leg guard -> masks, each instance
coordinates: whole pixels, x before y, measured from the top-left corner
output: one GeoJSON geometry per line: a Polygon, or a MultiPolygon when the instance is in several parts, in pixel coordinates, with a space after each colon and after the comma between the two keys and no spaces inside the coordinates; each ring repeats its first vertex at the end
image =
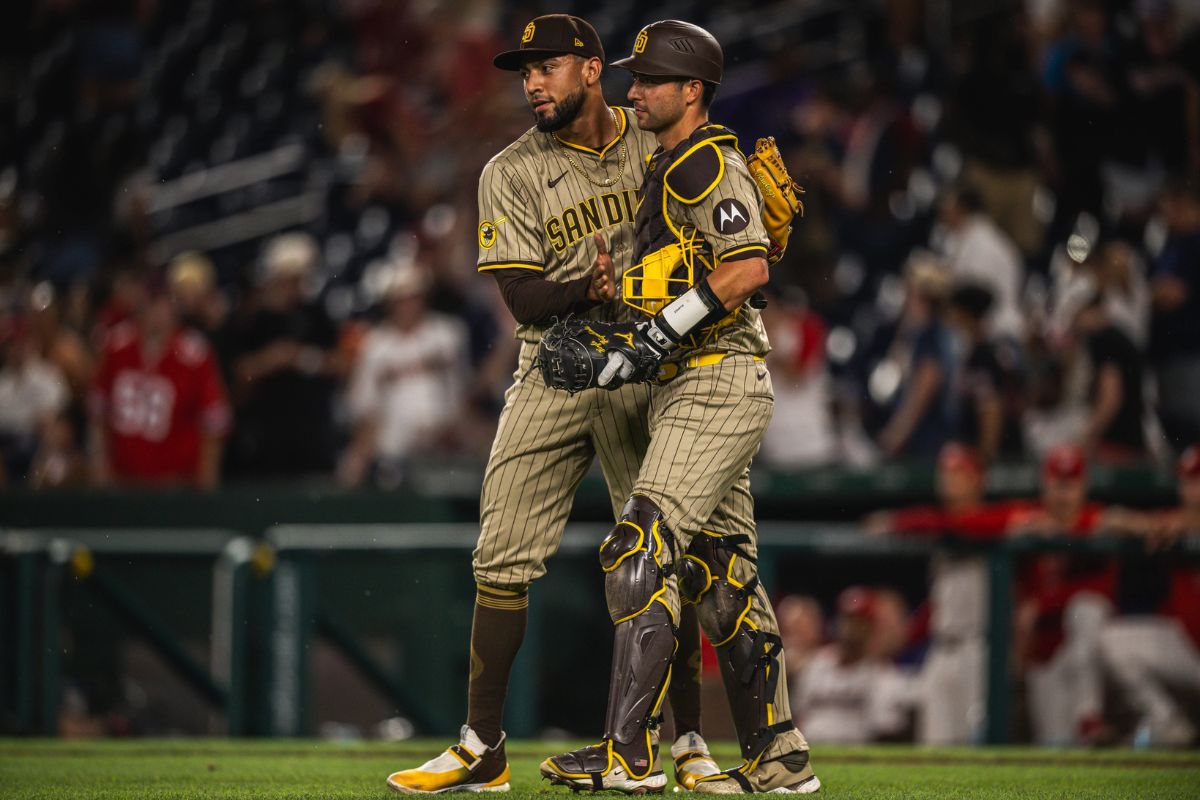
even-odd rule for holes
{"type": "MultiPolygon", "coordinates": [[[[627,746],[644,735],[649,743],[650,729],[662,703],[669,680],[670,667],[675,648],[673,622],[669,607],[662,598],[666,591],[672,538],[658,507],[646,497],[635,496],[625,506],[622,519],[600,546],[600,561],[605,574],[605,589],[608,608],[615,627],[614,653],[604,737],[627,746]]],[[[637,766],[630,764],[632,773],[642,772],[637,766]]]]}
{"type": "Polygon", "coordinates": [[[569,786],[574,790],[616,790],[627,794],[662,793],[666,780],[657,759],[657,726],[659,710],[669,683],[675,644],[674,622],[666,594],[675,588],[668,583],[672,537],[657,506],[645,497],[635,496],[626,504],[620,521],[600,547],[600,561],[604,572],[607,606],[615,626],[614,650],[603,742],[550,758],[542,763],[540,773],[552,782],[569,786]]]}
{"type": "Polygon", "coordinates": [[[776,736],[795,728],[788,713],[776,714],[773,703],[781,671],[779,655],[783,645],[779,636],[743,626],[735,634],[732,642],[718,649],[718,658],[743,758],[753,763],[765,752],[776,736]],[[784,721],[775,721],[781,715],[784,721]]]}
{"type": "Polygon", "coordinates": [[[793,728],[788,708],[774,709],[776,693],[782,670],[781,658],[782,642],[777,634],[760,629],[750,617],[769,614],[769,608],[755,608],[766,603],[764,596],[758,588],[755,560],[739,547],[748,537],[737,535],[725,536],[704,532],[693,539],[680,567],[681,592],[687,600],[697,605],[700,623],[716,649],[743,757],[753,764],[762,755],[777,735],[793,728]]]}

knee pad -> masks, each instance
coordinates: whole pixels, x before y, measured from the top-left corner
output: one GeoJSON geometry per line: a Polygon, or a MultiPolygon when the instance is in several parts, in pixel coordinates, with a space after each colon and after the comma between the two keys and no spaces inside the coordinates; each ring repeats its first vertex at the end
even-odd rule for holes
{"type": "Polygon", "coordinates": [[[715,648],[730,642],[742,626],[753,604],[758,580],[755,568],[755,561],[738,546],[748,540],[744,535],[721,536],[707,532],[703,532],[694,538],[680,565],[679,574],[680,590],[683,597],[698,607],[698,615],[703,629],[715,648]]]}
{"type": "Polygon", "coordinates": [[[666,580],[670,558],[669,548],[673,548],[673,538],[658,507],[646,497],[635,496],[626,504],[620,521],[601,544],[599,558],[605,577],[605,592],[609,613],[614,624],[619,624],[643,613],[665,592],[666,580]]]}

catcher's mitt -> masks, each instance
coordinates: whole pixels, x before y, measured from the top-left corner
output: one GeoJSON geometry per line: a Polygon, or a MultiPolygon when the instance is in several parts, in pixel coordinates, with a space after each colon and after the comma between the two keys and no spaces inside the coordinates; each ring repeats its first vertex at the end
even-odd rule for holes
{"type": "Polygon", "coordinates": [[[614,380],[603,387],[607,389],[614,389],[625,383],[646,382],[657,377],[661,355],[642,345],[642,338],[634,322],[616,323],[573,318],[556,322],[546,330],[539,345],[537,363],[545,383],[549,387],[573,393],[599,386],[598,378],[614,353],[621,353],[634,367],[628,378],[614,380]]]}
{"type": "Polygon", "coordinates": [[[770,263],[776,263],[781,258],[787,246],[793,219],[797,216],[803,216],[804,208],[799,196],[804,193],[804,189],[790,177],[774,137],[757,139],[755,150],[747,160],[747,166],[759,187],[764,199],[762,219],[772,244],[768,259],[770,263]]]}

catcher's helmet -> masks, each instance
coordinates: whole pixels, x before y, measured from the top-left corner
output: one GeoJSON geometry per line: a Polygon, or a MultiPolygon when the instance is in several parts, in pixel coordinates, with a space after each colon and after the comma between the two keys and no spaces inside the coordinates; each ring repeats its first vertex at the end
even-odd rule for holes
{"type": "Polygon", "coordinates": [[[630,56],[613,62],[613,66],[648,76],[692,78],[716,85],[720,85],[723,75],[723,51],[716,39],[706,30],[693,24],[677,20],[663,20],[648,25],[639,32],[630,56]]]}

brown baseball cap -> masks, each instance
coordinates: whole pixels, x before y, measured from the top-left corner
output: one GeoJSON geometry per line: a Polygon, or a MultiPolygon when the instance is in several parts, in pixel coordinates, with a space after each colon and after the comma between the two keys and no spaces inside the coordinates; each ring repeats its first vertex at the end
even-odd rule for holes
{"type": "Polygon", "coordinates": [[[605,54],[599,36],[591,24],[581,18],[565,14],[550,14],[535,18],[526,25],[523,31],[519,48],[500,53],[492,60],[495,66],[503,70],[518,71],[526,61],[542,59],[565,54],[572,54],[587,58],[595,57],[604,60],[605,54]]]}
{"type": "Polygon", "coordinates": [[[638,33],[631,55],[613,62],[613,66],[646,76],[692,78],[716,85],[721,83],[723,76],[723,50],[715,38],[706,30],[693,24],[678,20],[662,20],[646,26],[638,33]]]}

